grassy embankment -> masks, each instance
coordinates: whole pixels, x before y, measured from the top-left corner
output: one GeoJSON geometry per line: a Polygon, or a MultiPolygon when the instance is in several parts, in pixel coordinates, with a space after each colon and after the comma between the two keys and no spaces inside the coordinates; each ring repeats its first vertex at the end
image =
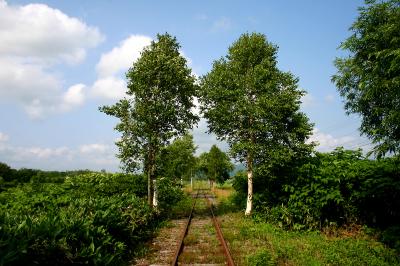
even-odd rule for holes
{"type": "Polygon", "coordinates": [[[229,244],[230,249],[236,265],[400,265],[400,260],[398,254],[393,250],[388,248],[373,236],[369,235],[359,226],[353,226],[352,228],[328,229],[325,231],[290,231],[283,229],[276,225],[264,221],[260,222],[255,219],[245,217],[242,211],[234,211],[234,206],[230,203],[229,198],[234,191],[231,187],[226,186],[214,188],[214,192],[217,196],[219,219],[224,235],[229,244]]]}

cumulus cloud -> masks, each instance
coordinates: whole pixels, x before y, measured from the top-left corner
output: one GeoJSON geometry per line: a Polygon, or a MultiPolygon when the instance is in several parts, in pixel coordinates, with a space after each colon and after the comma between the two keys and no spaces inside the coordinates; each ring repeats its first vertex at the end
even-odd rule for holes
{"type": "MultiPolygon", "coordinates": [[[[123,40],[115,47],[109,51],[102,54],[96,66],[96,69],[98,78],[92,85],[90,91],[91,97],[99,99],[116,101],[123,98],[126,94],[127,86],[124,75],[133,64],[135,62],[139,59],[144,48],[151,44],[152,38],[142,35],[130,35],[129,37],[123,40]]],[[[192,60],[180,49],[180,54],[185,57],[189,66],[192,66],[192,60]]]]}
{"type": "Polygon", "coordinates": [[[85,100],[85,93],[84,91],[86,86],[83,84],[77,84],[68,88],[68,89],[64,94],[62,99],[63,103],[63,108],[67,110],[68,110],[76,106],[79,106],[83,104],[85,100]]]}
{"type": "Polygon", "coordinates": [[[141,52],[146,46],[150,45],[152,39],[150,37],[141,35],[132,35],[118,43],[120,44],[102,55],[96,66],[96,70],[98,75],[98,79],[94,83],[91,88],[91,96],[108,100],[117,100],[122,98],[125,96],[126,88],[126,82],[121,77],[123,72],[124,74],[140,56],[141,52]]]}
{"type": "Polygon", "coordinates": [[[0,54],[34,58],[38,60],[64,60],[70,63],[77,63],[84,59],[86,53],[86,49],[96,46],[104,38],[97,28],[91,27],[76,18],[70,17],[63,13],[59,10],[51,8],[43,4],[30,4],[22,6],[9,6],[4,0],[0,5],[0,54]]]}
{"type": "Polygon", "coordinates": [[[325,133],[321,132],[318,128],[315,128],[311,137],[309,138],[308,143],[314,142],[318,143],[317,150],[323,152],[330,151],[339,146],[351,146],[351,144],[358,139],[354,136],[349,136],[335,137],[330,134],[325,133]]]}
{"type": "Polygon", "coordinates": [[[72,86],[63,93],[62,82],[56,76],[46,71],[43,66],[34,64],[22,63],[18,61],[0,57],[0,102],[12,102],[22,107],[31,118],[41,118],[47,115],[71,110],[73,108],[82,105],[84,101],[84,85],[80,84],[72,86]]]}
{"type": "Polygon", "coordinates": [[[40,159],[48,159],[52,157],[58,157],[67,155],[71,152],[70,151],[67,147],[62,147],[51,149],[53,148],[47,148],[35,147],[23,148],[19,147],[15,150],[19,156],[25,158],[36,157],[40,159]]]}
{"type": "Polygon", "coordinates": [[[68,111],[75,107],[83,104],[84,98],[84,87],[80,84],[73,85],[65,91],[62,79],[59,75],[55,74],[54,67],[61,64],[81,62],[85,58],[86,50],[99,44],[104,38],[97,28],[91,27],[76,18],[70,17],[58,10],[43,4],[15,5],[9,5],[4,1],[0,1],[0,101],[15,103],[23,108],[31,118],[40,118],[52,113],[68,111]]]}
{"type": "Polygon", "coordinates": [[[46,72],[43,66],[33,64],[23,63],[18,60],[0,57],[0,99],[4,101],[11,99],[23,104],[27,104],[36,99],[41,99],[45,100],[46,97],[51,98],[58,94],[61,86],[60,81],[53,75],[46,72]]]}
{"type": "Polygon", "coordinates": [[[96,67],[99,77],[106,77],[113,76],[121,72],[124,72],[129,69],[132,65],[140,56],[142,49],[150,44],[152,39],[149,37],[141,35],[131,35],[126,39],[121,42],[117,47],[115,47],[110,51],[101,55],[101,57],[96,67]]]}
{"type": "Polygon", "coordinates": [[[208,131],[208,127],[207,122],[204,118],[201,118],[197,125],[192,131],[193,137],[195,142],[197,146],[196,155],[199,155],[204,152],[208,152],[213,144],[217,145],[221,150],[226,151],[229,149],[228,144],[225,142],[220,141],[216,138],[215,134],[211,134],[205,133],[208,131]]]}
{"type": "Polygon", "coordinates": [[[316,104],[316,100],[315,99],[311,94],[308,93],[304,95],[301,99],[301,106],[307,108],[307,107],[311,107],[315,105],[316,104]]]}
{"type": "Polygon", "coordinates": [[[15,168],[19,168],[23,167],[47,170],[63,170],[86,169],[97,170],[106,169],[109,171],[118,171],[119,162],[115,156],[116,149],[114,145],[110,145],[99,143],[93,143],[89,144],[84,144],[78,147],[74,148],[62,146],[63,147],[26,147],[14,146],[5,144],[0,146],[0,161],[6,163],[15,168]]]}
{"type": "Polygon", "coordinates": [[[88,144],[80,146],[79,151],[84,154],[93,153],[103,153],[107,151],[109,147],[107,145],[95,143],[93,144],[88,144]]]}
{"type": "Polygon", "coordinates": [[[127,91],[127,86],[125,80],[122,79],[117,77],[110,76],[110,77],[101,78],[95,81],[96,82],[92,85],[91,92],[91,96],[106,99],[115,100],[122,99],[125,95],[126,89],[127,91]]]}

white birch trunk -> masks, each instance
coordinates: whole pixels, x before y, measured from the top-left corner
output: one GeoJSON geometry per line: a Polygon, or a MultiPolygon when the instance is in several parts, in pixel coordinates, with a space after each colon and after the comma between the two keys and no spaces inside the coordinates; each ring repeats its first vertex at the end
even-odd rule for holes
{"type": "Polygon", "coordinates": [[[156,180],[153,180],[153,187],[154,191],[153,196],[153,207],[156,208],[157,208],[158,202],[158,190],[156,180]]]}
{"type": "Polygon", "coordinates": [[[253,171],[251,170],[249,170],[247,174],[248,178],[248,188],[247,203],[245,213],[246,216],[251,214],[252,210],[252,206],[253,190],[253,171]]]}
{"type": "Polygon", "coordinates": [[[253,159],[251,155],[249,153],[247,156],[247,171],[248,187],[248,191],[246,208],[245,213],[246,216],[250,215],[252,211],[253,195],[253,159]]]}

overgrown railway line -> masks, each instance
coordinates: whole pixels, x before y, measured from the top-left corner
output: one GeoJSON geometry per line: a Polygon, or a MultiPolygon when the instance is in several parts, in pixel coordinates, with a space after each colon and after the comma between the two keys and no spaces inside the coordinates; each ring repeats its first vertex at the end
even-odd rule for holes
{"type": "MultiPolygon", "coordinates": [[[[186,264],[184,259],[179,260],[185,248],[185,240],[190,232],[190,227],[193,219],[196,215],[196,204],[198,204],[198,200],[201,199],[205,200],[209,210],[209,215],[212,221],[215,230],[216,236],[220,244],[221,250],[225,259],[224,265],[233,266],[234,262],[232,258],[227,244],[223,236],[223,234],[213,210],[214,206],[212,200],[213,196],[209,194],[210,190],[208,189],[197,189],[196,193],[192,194],[194,201],[190,213],[188,217],[180,238],[178,246],[175,253],[173,261],[171,265],[175,266],[178,265],[186,264]]],[[[209,254],[213,254],[211,250],[209,254]]]]}

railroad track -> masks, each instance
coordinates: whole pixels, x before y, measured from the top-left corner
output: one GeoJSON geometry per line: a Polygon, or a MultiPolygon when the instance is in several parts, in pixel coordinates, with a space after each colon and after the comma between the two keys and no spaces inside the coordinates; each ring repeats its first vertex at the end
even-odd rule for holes
{"type": "Polygon", "coordinates": [[[195,211],[197,203],[199,199],[203,199],[207,201],[207,205],[209,210],[209,215],[211,219],[215,229],[216,235],[220,244],[225,261],[224,265],[234,266],[234,262],[231,256],[229,249],[223,236],[222,231],[220,227],[217,219],[214,213],[213,206],[211,199],[213,196],[207,193],[210,189],[198,189],[195,194],[193,194],[194,201],[188,218],[181,235],[180,239],[180,243],[178,244],[172,264],[170,264],[174,266],[181,265],[179,259],[185,247],[185,240],[188,234],[190,226],[192,222],[193,217],[196,216],[195,211]]]}

